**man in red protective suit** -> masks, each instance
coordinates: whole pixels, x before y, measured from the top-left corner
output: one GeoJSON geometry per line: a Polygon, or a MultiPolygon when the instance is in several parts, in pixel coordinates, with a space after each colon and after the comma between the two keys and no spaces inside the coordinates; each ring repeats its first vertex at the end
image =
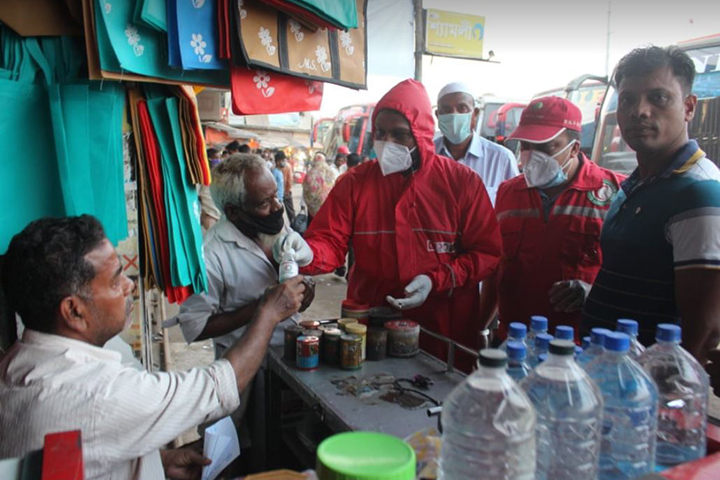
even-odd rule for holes
{"type": "MultiPolygon", "coordinates": [[[[355,249],[356,262],[349,276],[348,297],[375,306],[390,305],[403,311],[405,317],[471,348],[478,348],[480,326],[478,320],[479,296],[478,283],[496,270],[501,254],[501,239],[492,206],[481,179],[471,170],[435,153],[433,142],[434,124],[430,102],[423,85],[413,80],[406,80],[394,87],[377,104],[372,117],[374,145],[378,160],[362,164],[346,173],[336,184],[303,238],[294,232],[274,244],[278,259],[285,249],[292,248],[304,274],[328,273],[343,264],[350,241],[355,249]]],[[[422,334],[421,348],[444,359],[447,349],[442,343],[422,334]]],[[[458,366],[467,370],[471,364],[469,356],[460,358],[458,366]]]]}

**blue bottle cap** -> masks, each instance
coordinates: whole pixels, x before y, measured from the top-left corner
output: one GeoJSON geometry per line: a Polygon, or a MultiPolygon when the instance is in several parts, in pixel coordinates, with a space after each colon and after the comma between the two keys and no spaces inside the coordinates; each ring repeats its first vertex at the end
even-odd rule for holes
{"type": "Polygon", "coordinates": [[[525,338],[527,333],[527,329],[526,325],[518,322],[514,322],[509,324],[509,337],[516,338],[525,338]]]}
{"type": "Polygon", "coordinates": [[[593,328],[591,331],[591,344],[595,345],[604,346],[604,338],[607,333],[610,333],[610,330],[602,328],[593,328]]]}
{"type": "Polygon", "coordinates": [[[618,319],[617,324],[617,331],[625,333],[632,336],[636,336],[638,333],[638,322],[634,320],[628,319],[618,319]]]}
{"type": "Polygon", "coordinates": [[[538,333],[535,339],[535,345],[538,349],[546,351],[548,350],[550,342],[555,338],[551,335],[546,333],[538,333]]]}
{"type": "Polygon", "coordinates": [[[575,355],[576,357],[580,355],[584,350],[581,346],[576,346],[575,349],[575,355]]]}
{"type": "Polygon", "coordinates": [[[591,337],[590,336],[586,336],[582,338],[582,348],[585,349],[590,345],[591,341],[591,337]]]}
{"type": "Polygon", "coordinates": [[[512,341],[507,343],[507,354],[509,359],[517,360],[521,360],[525,359],[527,353],[525,343],[512,341]]]}
{"type": "Polygon", "coordinates": [[[556,327],[555,332],[555,338],[563,340],[574,340],[574,331],[573,327],[565,325],[561,325],[556,327]]]}
{"type": "Polygon", "coordinates": [[[542,353],[538,355],[538,363],[541,363],[547,360],[548,356],[548,354],[546,353],[542,353]]]}
{"type": "Polygon", "coordinates": [[[548,318],[541,316],[531,316],[531,330],[536,331],[546,331],[548,326],[548,318]]]}
{"type": "Polygon", "coordinates": [[[678,325],[670,324],[658,324],[656,332],[656,341],[679,342],[681,339],[681,334],[682,330],[678,325]]]}
{"type": "Polygon", "coordinates": [[[628,351],[630,344],[630,337],[626,334],[622,332],[610,332],[605,335],[604,344],[605,349],[610,351],[617,352],[624,352],[628,351]]]}

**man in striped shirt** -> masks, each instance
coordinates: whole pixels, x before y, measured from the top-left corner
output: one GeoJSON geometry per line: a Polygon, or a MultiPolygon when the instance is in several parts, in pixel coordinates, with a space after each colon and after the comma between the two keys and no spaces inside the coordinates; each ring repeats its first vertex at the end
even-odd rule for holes
{"type": "Polygon", "coordinates": [[[614,328],[617,318],[632,318],[639,322],[639,340],[646,345],[653,343],[656,324],[675,323],[683,327],[683,345],[703,364],[706,356],[720,342],[720,171],[688,135],[688,125],[695,113],[697,98],[691,91],[695,73],[694,64],[687,54],[675,47],[647,47],[632,51],[619,62],[613,78],[618,89],[617,120],[624,140],[637,154],[638,167],[622,185],[622,189],[612,206],[605,221],[601,239],[604,257],[602,267],[584,307],[582,326],[585,333],[594,327],[614,328]]]}
{"type": "Polygon", "coordinates": [[[211,365],[182,372],[146,372],[121,364],[119,353],[101,347],[128,325],[132,306],[133,282],[124,275],[115,251],[96,218],[84,215],[79,217],[41,219],[32,223],[12,239],[6,256],[3,284],[11,306],[20,316],[26,328],[21,339],[15,342],[0,363],[0,458],[19,457],[41,448],[45,434],[71,430],[81,430],[86,480],[161,480],[168,476],[175,478],[199,478],[200,468],[208,461],[185,450],[159,450],[187,429],[229,415],[239,406],[241,395],[259,367],[276,324],[298,311],[305,290],[300,276],[267,290],[243,336],[211,365]]]}

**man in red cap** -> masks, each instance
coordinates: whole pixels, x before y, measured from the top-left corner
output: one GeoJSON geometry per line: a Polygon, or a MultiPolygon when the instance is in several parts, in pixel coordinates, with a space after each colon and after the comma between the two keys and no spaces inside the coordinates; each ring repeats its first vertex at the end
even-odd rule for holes
{"type": "Polygon", "coordinates": [[[501,184],[495,206],[503,241],[503,255],[500,268],[492,278],[483,283],[480,316],[482,326],[489,326],[498,308],[500,322],[499,335],[504,338],[509,322],[529,323],[530,315],[542,315],[548,317],[551,334],[557,325],[573,325],[577,337],[583,303],[601,265],[600,236],[603,220],[619,188],[620,177],[613,172],[599,167],[590,161],[580,152],[581,112],[571,101],[557,97],[546,97],[535,100],[523,111],[519,125],[509,138],[521,141],[520,161],[524,168],[524,174],[501,184]]]}
{"type": "MultiPolygon", "coordinates": [[[[356,260],[349,276],[347,297],[374,306],[389,305],[403,311],[403,316],[471,348],[478,348],[480,326],[478,322],[479,294],[477,284],[496,270],[501,254],[501,241],[491,203],[482,181],[473,171],[449,158],[436,155],[433,141],[434,123],[430,101],[422,84],[411,79],[394,86],[377,104],[372,117],[374,148],[379,160],[364,163],[348,171],[336,184],[305,234],[305,241],[295,232],[277,241],[275,251],[280,253],[284,247],[303,252],[306,240],[312,253],[303,272],[310,274],[326,273],[343,264],[351,241],[355,252],[356,260]]],[[[439,357],[445,357],[447,346],[421,334],[420,347],[439,357]]],[[[468,370],[474,361],[458,352],[459,367],[468,370]]]]}

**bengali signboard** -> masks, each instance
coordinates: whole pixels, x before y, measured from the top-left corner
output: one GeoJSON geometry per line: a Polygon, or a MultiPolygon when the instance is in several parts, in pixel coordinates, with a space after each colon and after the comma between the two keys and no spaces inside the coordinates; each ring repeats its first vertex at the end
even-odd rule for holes
{"type": "Polygon", "coordinates": [[[483,46],[485,23],[485,17],[431,9],[426,9],[425,50],[428,55],[436,54],[483,59],[483,46]]]}

